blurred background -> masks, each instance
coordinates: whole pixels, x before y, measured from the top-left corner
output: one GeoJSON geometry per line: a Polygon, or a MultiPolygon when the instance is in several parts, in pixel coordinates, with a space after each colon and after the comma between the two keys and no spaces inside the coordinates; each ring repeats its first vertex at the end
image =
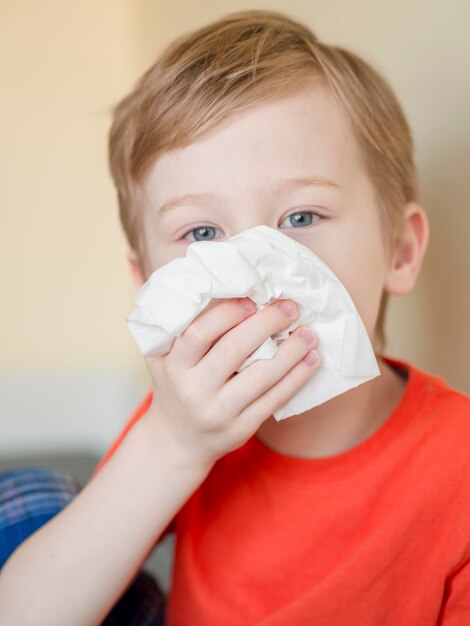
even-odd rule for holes
{"type": "MultiPolygon", "coordinates": [[[[144,0],[0,0],[0,177],[1,304],[0,311],[0,469],[33,463],[65,468],[84,484],[100,457],[150,387],[144,363],[124,320],[134,307],[134,286],[126,259],[126,243],[119,224],[115,196],[107,166],[107,137],[112,106],[126,94],[159,52],[176,36],[230,12],[251,8],[274,9],[305,21],[324,42],[347,47],[364,57],[388,78],[403,105],[414,134],[423,201],[431,223],[431,237],[427,255],[414,292],[404,298],[392,298],[387,321],[388,348],[385,353],[411,362],[446,379],[453,386],[470,395],[470,197],[468,191],[470,152],[470,4],[465,0],[396,0],[392,2],[369,0],[212,1],[144,0]]],[[[168,550],[162,558],[165,585],[168,550]]]]}

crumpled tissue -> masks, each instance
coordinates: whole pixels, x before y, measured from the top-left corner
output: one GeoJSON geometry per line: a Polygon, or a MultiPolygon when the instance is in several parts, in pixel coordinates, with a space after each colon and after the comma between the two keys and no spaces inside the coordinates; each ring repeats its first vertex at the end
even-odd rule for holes
{"type": "Polygon", "coordinates": [[[320,367],[285,405],[273,414],[277,421],[306,411],[379,375],[380,371],[367,332],[347,290],[327,265],[308,248],[277,230],[263,224],[246,230],[224,241],[197,241],[188,246],[185,257],[179,257],[157,269],[135,295],[137,307],[127,319],[128,326],[143,354],[147,356],[164,355],[170,351],[175,340],[214,298],[250,297],[260,310],[276,299],[292,299],[298,306],[298,317],[290,326],[268,338],[242,364],[236,372],[240,372],[258,359],[270,359],[277,353],[280,343],[299,325],[310,326],[319,341],[315,349],[320,357],[320,367]]]}

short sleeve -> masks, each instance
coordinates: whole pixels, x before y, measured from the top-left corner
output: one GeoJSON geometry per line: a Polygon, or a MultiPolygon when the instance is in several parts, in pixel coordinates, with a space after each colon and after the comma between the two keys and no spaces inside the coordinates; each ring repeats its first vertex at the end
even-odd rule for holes
{"type": "Polygon", "coordinates": [[[93,473],[93,476],[108,462],[127,435],[132,428],[142,416],[146,413],[150,406],[153,398],[153,393],[149,392],[141,404],[137,408],[132,416],[112,443],[102,460],[98,464],[93,473]]]}
{"type": "Polygon", "coordinates": [[[465,624],[470,624],[470,557],[448,580],[446,586],[445,600],[442,609],[438,626],[462,626],[465,624]]]}
{"type": "MultiPolygon", "coordinates": [[[[153,392],[150,391],[120,432],[111,445],[93,472],[94,477],[110,459],[119,447],[132,428],[145,413],[146,413],[150,406],[153,398],[153,392]]],[[[176,520],[176,515],[164,530],[155,545],[159,543],[170,533],[175,532],[176,520]]]]}

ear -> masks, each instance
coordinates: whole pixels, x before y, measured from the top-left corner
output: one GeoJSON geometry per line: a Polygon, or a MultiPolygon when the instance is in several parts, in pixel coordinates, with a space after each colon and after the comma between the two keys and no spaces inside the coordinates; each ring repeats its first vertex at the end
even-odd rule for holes
{"type": "Polygon", "coordinates": [[[139,262],[136,252],[133,250],[129,250],[127,254],[128,261],[130,265],[131,270],[134,280],[138,287],[142,286],[145,281],[143,275],[142,269],[139,262]]]}
{"type": "Polygon", "coordinates": [[[405,295],[412,290],[420,270],[429,239],[429,223],[425,212],[421,206],[415,202],[410,202],[405,206],[404,219],[401,231],[395,239],[390,266],[386,278],[384,289],[392,295],[405,295]]]}

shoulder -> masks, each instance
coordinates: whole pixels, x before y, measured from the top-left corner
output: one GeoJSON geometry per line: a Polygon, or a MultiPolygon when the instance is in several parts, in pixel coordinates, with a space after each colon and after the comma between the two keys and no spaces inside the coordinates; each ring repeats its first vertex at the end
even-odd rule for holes
{"type": "Polygon", "coordinates": [[[466,466],[470,467],[470,398],[462,392],[449,386],[445,383],[438,385],[432,385],[429,392],[428,409],[430,416],[435,418],[440,427],[439,431],[444,440],[447,444],[449,454],[457,455],[460,453],[466,466]]]}
{"type": "Polygon", "coordinates": [[[415,372],[419,372],[419,382],[423,391],[427,396],[429,410],[438,413],[444,413],[450,420],[461,421],[463,425],[468,425],[470,428],[470,397],[463,392],[453,387],[443,378],[437,375],[415,368],[415,372]]]}
{"type": "Polygon", "coordinates": [[[443,376],[433,373],[406,361],[386,357],[385,359],[394,369],[399,369],[408,373],[408,385],[410,393],[424,402],[428,410],[449,413],[464,420],[470,420],[470,396],[464,392],[452,387],[443,376]]]}
{"type": "Polygon", "coordinates": [[[462,391],[452,387],[445,378],[412,365],[408,363],[409,373],[409,382],[415,395],[420,401],[421,420],[431,426],[435,436],[439,439],[441,452],[446,451],[448,457],[453,457],[470,468],[470,456],[468,452],[470,448],[470,397],[462,391]]]}
{"type": "Polygon", "coordinates": [[[395,369],[407,372],[408,376],[407,385],[402,403],[402,409],[412,417],[413,423],[425,438],[436,439],[440,442],[441,446],[456,450],[465,450],[465,455],[470,465],[470,456],[468,452],[470,444],[470,397],[464,392],[452,387],[444,377],[434,373],[403,360],[386,357],[386,361],[395,369]]]}

